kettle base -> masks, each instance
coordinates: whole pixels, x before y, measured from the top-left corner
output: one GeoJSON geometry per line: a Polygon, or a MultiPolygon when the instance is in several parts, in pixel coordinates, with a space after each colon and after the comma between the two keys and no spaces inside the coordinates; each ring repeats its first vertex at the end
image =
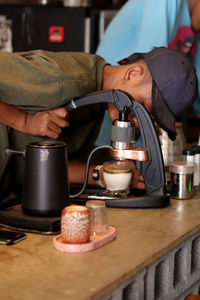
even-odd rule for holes
{"type": "Polygon", "coordinates": [[[0,210],[0,226],[25,232],[35,233],[47,235],[56,235],[60,233],[60,217],[48,217],[36,216],[38,217],[28,215],[24,213],[20,204],[14,206],[3,209],[0,210]]]}
{"type": "Polygon", "coordinates": [[[25,215],[36,217],[61,217],[61,208],[60,210],[52,211],[48,210],[50,211],[44,210],[46,211],[40,210],[35,210],[24,208],[22,205],[22,209],[25,215]]]}

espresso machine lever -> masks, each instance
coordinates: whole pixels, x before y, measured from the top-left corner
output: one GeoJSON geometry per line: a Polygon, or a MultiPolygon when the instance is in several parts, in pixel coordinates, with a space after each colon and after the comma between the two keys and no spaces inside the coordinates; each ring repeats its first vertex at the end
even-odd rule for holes
{"type": "Polygon", "coordinates": [[[133,105],[132,97],[127,93],[123,91],[119,90],[111,90],[109,91],[104,91],[92,93],[89,94],[84,97],[79,98],[75,98],[73,99],[65,105],[65,109],[69,112],[80,107],[91,104],[100,103],[111,103],[115,105],[119,112],[124,112],[128,109],[130,109],[133,105]]]}

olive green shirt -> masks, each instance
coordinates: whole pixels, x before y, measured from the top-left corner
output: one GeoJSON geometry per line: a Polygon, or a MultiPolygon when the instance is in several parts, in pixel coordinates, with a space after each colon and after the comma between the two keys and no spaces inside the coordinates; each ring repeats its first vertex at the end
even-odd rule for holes
{"type": "MultiPolygon", "coordinates": [[[[102,82],[103,69],[106,63],[100,56],[85,53],[71,52],[51,52],[40,50],[17,53],[0,52],[0,100],[31,113],[63,106],[72,98],[84,96],[88,93],[101,90],[102,82]]],[[[66,142],[69,155],[73,154],[94,143],[100,127],[104,112],[101,106],[97,104],[83,107],[71,113],[69,118],[70,126],[62,131],[59,139],[66,142]]],[[[5,147],[11,147],[17,149],[24,149],[27,143],[40,140],[43,138],[28,135],[0,124],[0,164],[1,166],[5,156],[5,147]]],[[[21,182],[23,172],[22,168],[23,162],[23,158],[14,158],[14,172],[16,175],[14,180],[21,182]]]]}

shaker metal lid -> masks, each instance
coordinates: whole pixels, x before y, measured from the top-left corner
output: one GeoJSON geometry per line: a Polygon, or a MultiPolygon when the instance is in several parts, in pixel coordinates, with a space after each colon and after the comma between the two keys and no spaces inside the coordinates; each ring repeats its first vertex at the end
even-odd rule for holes
{"type": "Polygon", "coordinates": [[[195,163],[191,163],[184,161],[173,161],[175,162],[171,162],[169,167],[169,171],[173,173],[184,174],[190,174],[195,172],[196,170],[196,165],[195,163]]]}
{"type": "Polygon", "coordinates": [[[196,154],[200,154],[200,145],[195,145],[197,146],[192,146],[191,148],[195,153],[196,154]]]}
{"type": "Polygon", "coordinates": [[[187,155],[191,156],[195,155],[195,150],[194,150],[190,148],[186,149],[183,149],[182,153],[183,155],[187,155]]]}

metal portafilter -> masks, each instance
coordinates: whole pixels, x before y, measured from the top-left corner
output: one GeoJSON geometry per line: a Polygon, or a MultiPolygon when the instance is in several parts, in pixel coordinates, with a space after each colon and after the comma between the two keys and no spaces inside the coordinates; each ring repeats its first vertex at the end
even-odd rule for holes
{"type": "Polygon", "coordinates": [[[114,149],[120,149],[118,150],[125,149],[132,149],[135,142],[135,125],[133,121],[128,120],[128,110],[124,111],[126,112],[121,112],[119,113],[119,117],[118,121],[117,119],[113,121],[111,133],[111,144],[114,149]]]}
{"type": "Polygon", "coordinates": [[[148,159],[148,155],[147,151],[140,148],[134,148],[135,142],[135,125],[133,121],[128,120],[128,116],[129,110],[127,109],[123,112],[119,112],[119,119],[114,120],[112,125],[111,136],[111,144],[112,148],[110,149],[110,153],[114,158],[119,159],[127,159],[141,161],[147,161],[148,159]]]}

